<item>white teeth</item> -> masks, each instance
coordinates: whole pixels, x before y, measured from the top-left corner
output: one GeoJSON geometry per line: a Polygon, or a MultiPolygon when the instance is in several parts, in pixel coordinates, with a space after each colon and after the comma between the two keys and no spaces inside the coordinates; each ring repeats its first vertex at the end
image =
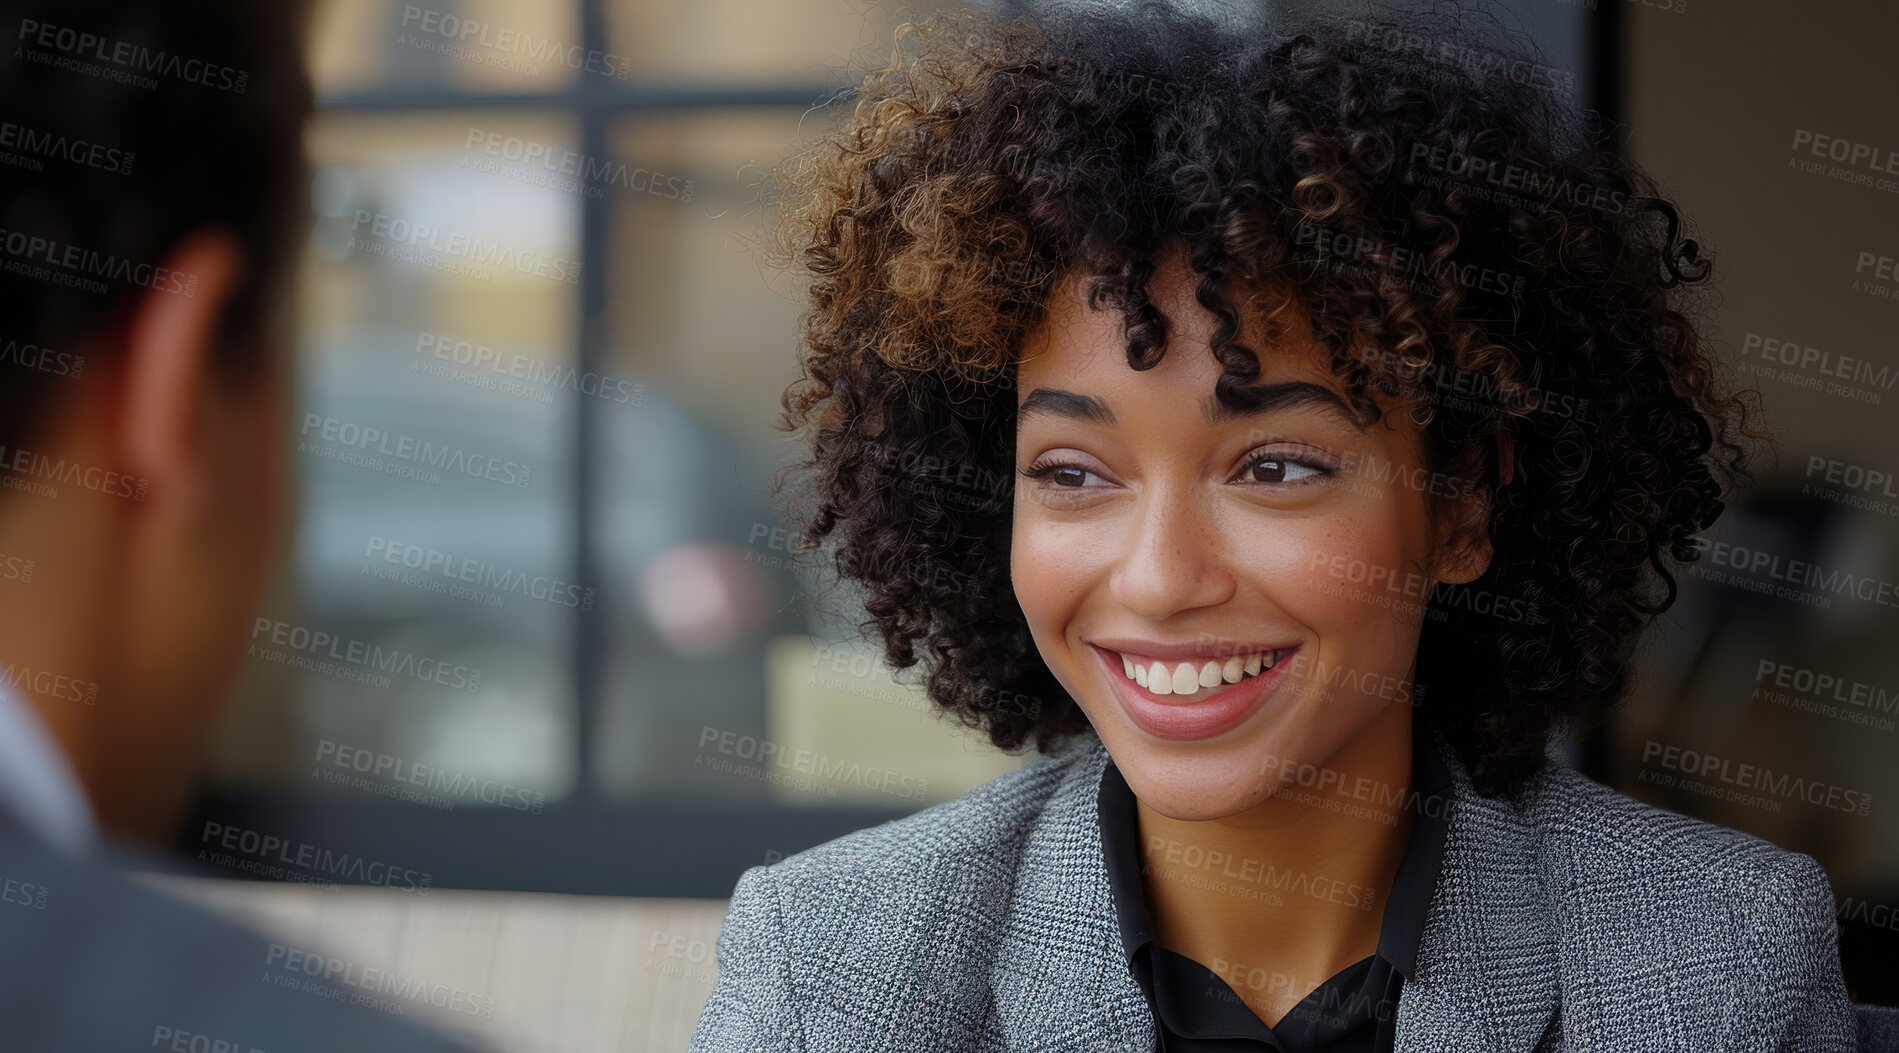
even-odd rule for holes
{"type": "Polygon", "coordinates": [[[1156,695],[1193,695],[1205,689],[1233,683],[1273,668],[1276,663],[1276,652],[1264,651],[1242,655],[1232,655],[1222,660],[1208,660],[1198,667],[1188,662],[1177,663],[1170,669],[1167,663],[1157,660],[1143,665],[1127,655],[1122,655],[1124,675],[1156,695]]]}
{"type": "Polygon", "coordinates": [[[1175,694],[1185,695],[1194,693],[1199,685],[1199,678],[1197,672],[1190,663],[1179,663],[1173,672],[1172,689],[1175,694]]]}

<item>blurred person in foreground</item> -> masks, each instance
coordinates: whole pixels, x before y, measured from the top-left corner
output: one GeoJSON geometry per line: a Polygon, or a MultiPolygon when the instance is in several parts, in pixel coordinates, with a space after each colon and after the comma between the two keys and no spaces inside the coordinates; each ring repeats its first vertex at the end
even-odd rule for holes
{"type": "Polygon", "coordinates": [[[286,394],[286,279],[306,225],[306,168],[300,139],[311,102],[301,52],[303,5],[209,0],[3,0],[0,18],[14,45],[0,61],[0,594],[0,1046],[10,1050],[432,1050],[458,1047],[390,1017],[272,982],[271,943],[131,881],[120,869],[150,861],[130,846],[165,843],[179,818],[279,534],[284,484],[279,435],[286,394]]]}

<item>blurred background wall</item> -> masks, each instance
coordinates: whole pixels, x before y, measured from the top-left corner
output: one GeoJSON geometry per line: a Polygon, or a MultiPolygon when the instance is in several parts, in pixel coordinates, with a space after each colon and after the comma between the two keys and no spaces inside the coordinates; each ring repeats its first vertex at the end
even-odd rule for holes
{"type": "MultiPolygon", "coordinates": [[[[291,871],[317,906],[232,893],[227,901],[342,935],[360,928],[373,953],[488,962],[502,943],[467,936],[510,909],[549,919],[523,978],[481,980],[505,1012],[554,1012],[529,989],[592,968],[639,979],[642,1004],[689,1024],[712,979],[709,949],[723,898],[742,869],[949,798],[1022,763],[936,721],[920,691],[895,681],[853,629],[847,599],[790,550],[789,527],[764,493],[765,476],[793,452],[771,425],[795,366],[794,289],[751,254],[769,214],[758,182],[791,141],[827,128],[849,107],[847,88],[886,59],[894,26],[931,8],[842,0],[324,0],[313,62],[324,105],[311,138],[318,219],[304,268],[300,400],[290,440],[301,484],[297,541],[254,628],[238,706],[183,846],[212,876],[251,877],[260,860],[215,848],[222,831],[249,831],[356,856],[422,878],[370,905],[331,889],[353,875],[291,871]],[[483,896],[483,891],[641,898],[641,903],[483,896]],[[619,909],[614,939],[576,919],[619,909]]],[[[1899,369],[1899,159],[1899,121],[1890,48],[1899,18],[1881,5],[1792,8],[1759,0],[1511,0],[1491,10],[1536,41],[1568,94],[1630,123],[1629,149],[1679,201],[1717,267],[1707,330],[1785,438],[1779,458],[1725,516],[1715,548],[1645,651],[1642,685],[1610,733],[1565,748],[1584,770],[1640,798],[1752,832],[1820,859],[1838,892],[1849,979],[1858,1000],[1899,1003],[1899,659],[1894,608],[1856,584],[1899,581],[1899,432],[1891,418],[1899,369]],[[1703,759],[1761,766],[1871,798],[1865,813],[1794,796],[1731,793],[1703,759]],[[1786,577],[1795,559],[1830,573],[1820,585],[1786,577]]],[[[519,1048],[675,1048],[681,1025],[630,1023],[608,984],[597,995],[621,1023],[563,1037],[523,1023],[502,1029],[519,1048]]],[[[1233,18],[1260,18],[1286,5],[1202,2],[1233,18]]]]}
{"type": "Polygon", "coordinates": [[[1620,108],[1631,127],[1629,150],[1677,198],[1715,262],[1714,293],[1705,300],[1709,329],[1741,383],[1754,387],[1782,445],[1759,486],[1740,496],[1712,535],[1719,543],[1650,648],[1644,680],[1608,757],[1614,784],[1645,799],[1757,834],[1820,860],[1834,884],[1848,981],[1861,1001],[1899,1005],[1899,600],[1893,597],[1899,577],[1899,341],[1899,119],[1899,76],[1890,43],[1899,37],[1899,9],[1887,3],[1839,3],[1797,8],[1755,0],[1710,6],[1691,0],[1622,1],[1620,108]],[[1769,794],[1765,804],[1714,797],[1719,778],[1688,779],[1665,762],[1671,745],[1734,765],[1747,763],[1855,793],[1865,810],[1769,794]]]}

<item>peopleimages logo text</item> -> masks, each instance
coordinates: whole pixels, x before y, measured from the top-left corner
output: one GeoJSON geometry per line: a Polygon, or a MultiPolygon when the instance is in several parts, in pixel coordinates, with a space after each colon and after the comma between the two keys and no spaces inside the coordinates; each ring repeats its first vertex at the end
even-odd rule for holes
{"type": "MultiPolygon", "coordinates": [[[[317,952],[293,948],[273,942],[267,952],[266,965],[284,973],[315,978],[326,984],[337,984],[373,994],[391,996],[395,1001],[371,1000],[354,1004],[369,1004],[379,1009],[401,1012],[406,1004],[424,1002],[436,1008],[491,1021],[494,1014],[495,1000],[459,987],[427,983],[411,977],[403,977],[385,968],[363,965],[317,952]]],[[[205,1052],[193,1047],[192,1053],[223,1053],[214,1047],[205,1052]]]]}
{"type": "Polygon", "coordinates": [[[688,202],[693,198],[696,183],[609,159],[601,159],[570,149],[557,149],[547,144],[470,127],[464,148],[520,165],[572,177],[576,186],[616,186],[631,191],[688,202]]]}
{"type": "Polygon", "coordinates": [[[586,48],[469,18],[406,4],[401,24],[405,31],[422,33],[462,47],[477,47],[535,62],[555,62],[577,72],[592,73],[620,80],[630,79],[633,66],[632,59],[586,48]]]}
{"type": "Polygon", "coordinates": [[[541,815],[546,799],[545,794],[491,778],[479,778],[438,766],[409,760],[371,749],[324,739],[319,742],[315,757],[320,770],[325,767],[356,773],[441,793],[453,797],[541,815]]]}
{"type": "Polygon", "coordinates": [[[430,441],[315,413],[305,413],[300,434],[307,444],[313,435],[322,441],[416,465],[521,488],[527,487],[532,475],[531,466],[478,453],[469,453],[459,447],[430,441]]]}
{"type": "Polygon", "coordinates": [[[0,148],[20,151],[29,156],[61,159],[78,166],[94,168],[119,174],[129,174],[133,169],[135,154],[115,148],[8,121],[0,122],[0,148]]]}
{"type": "Polygon", "coordinates": [[[205,821],[200,840],[201,845],[221,849],[256,860],[318,873],[328,877],[426,894],[432,883],[431,874],[344,852],[340,853],[299,841],[215,821],[205,821]]]}
{"type": "Polygon", "coordinates": [[[17,261],[38,263],[86,277],[111,279],[164,292],[194,296],[198,282],[198,276],[148,263],[142,263],[21,231],[0,229],[0,253],[17,261]]]}
{"type": "Polygon", "coordinates": [[[246,90],[249,75],[247,71],[159,50],[123,40],[114,40],[95,34],[32,19],[23,19],[16,39],[21,45],[48,49],[73,58],[88,60],[141,74],[161,76],[240,94],[246,90]]]}
{"type": "Polygon", "coordinates": [[[1899,607],[1899,584],[1836,568],[1828,568],[1806,561],[1786,558],[1776,553],[1697,536],[1690,539],[1691,546],[1708,555],[1714,565],[1726,566],[1745,573],[1842,596],[1848,595],[1879,605],[1899,607]]]}
{"type": "Polygon", "coordinates": [[[530,575],[522,571],[386,537],[373,535],[367,538],[364,554],[366,558],[400,566],[407,569],[471,584],[498,593],[509,593],[587,611],[593,608],[594,590],[544,575],[530,575]]]}
{"type": "Polygon", "coordinates": [[[146,500],[150,480],[95,466],[87,465],[27,449],[0,445],[0,472],[31,479],[40,479],[78,487],[109,496],[146,500]]]}
{"type": "Polygon", "coordinates": [[[513,351],[504,352],[492,347],[433,333],[420,333],[414,352],[476,370],[522,380],[543,388],[558,388],[616,403],[638,405],[643,396],[644,384],[593,372],[583,372],[570,365],[549,362],[541,357],[513,351]]]}
{"type": "Polygon", "coordinates": [[[481,669],[424,658],[405,650],[381,647],[362,640],[341,638],[325,631],[311,629],[267,617],[255,617],[251,637],[253,649],[261,644],[301,655],[398,676],[405,676],[457,689],[472,691],[479,689],[482,676],[481,669]]]}
{"type": "Polygon", "coordinates": [[[366,226],[369,235],[393,244],[406,246],[455,260],[573,284],[578,283],[581,267],[579,262],[482,238],[460,231],[449,231],[380,213],[359,209],[354,214],[352,228],[361,233],[366,226]]]}
{"type": "Polygon", "coordinates": [[[1645,743],[1643,762],[1698,778],[1712,778],[1727,785],[1782,798],[1795,799],[1845,812],[1868,815],[1873,797],[1865,792],[1817,780],[1809,779],[1747,763],[1738,763],[1717,755],[1650,740],[1645,743]]]}

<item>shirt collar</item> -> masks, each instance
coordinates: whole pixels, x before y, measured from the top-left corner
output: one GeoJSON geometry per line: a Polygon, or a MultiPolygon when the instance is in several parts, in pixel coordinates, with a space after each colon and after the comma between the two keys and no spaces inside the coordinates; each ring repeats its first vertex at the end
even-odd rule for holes
{"type": "Polygon", "coordinates": [[[1134,795],[1113,761],[1109,759],[1103,771],[1099,791],[1098,810],[1105,864],[1126,958],[1131,965],[1138,949],[1151,939],[1152,929],[1142,879],[1143,870],[1134,795]]]}
{"type": "Polygon", "coordinates": [[[70,853],[79,854],[93,849],[98,837],[95,819],[85,792],[64,753],[35,710],[0,685],[0,806],[42,839],[70,853]]]}
{"type": "MultiPolygon", "coordinates": [[[[1441,738],[1422,721],[1414,721],[1412,740],[1413,765],[1412,788],[1405,806],[1414,811],[1416,819],[1382,915],[1377,953],[1408,980],[1412,978],[1428,908],[1438,880],[1453,793],[1451,773],[1442,756],[1441,738]]],[[[1111,758],[1103,770],[1097,801],[1104,859],[1126,957],[1131,965],[1138,949],[1152,939],[1153,928],[1145,896],[1135,797],[1111,758]]]]}
{"type": "Polygon", "coordinates": [[[1444,748],[1437,734],[1422,721],[1413,721],[1413,785],[1405,806],[1415,812],[1415,822],[1382,917],[1378,953],[1409,981],[1413,976],[1428,909],[1440,872],[1452,798],[1452,776],[1440,750],[1444,748]]]}

